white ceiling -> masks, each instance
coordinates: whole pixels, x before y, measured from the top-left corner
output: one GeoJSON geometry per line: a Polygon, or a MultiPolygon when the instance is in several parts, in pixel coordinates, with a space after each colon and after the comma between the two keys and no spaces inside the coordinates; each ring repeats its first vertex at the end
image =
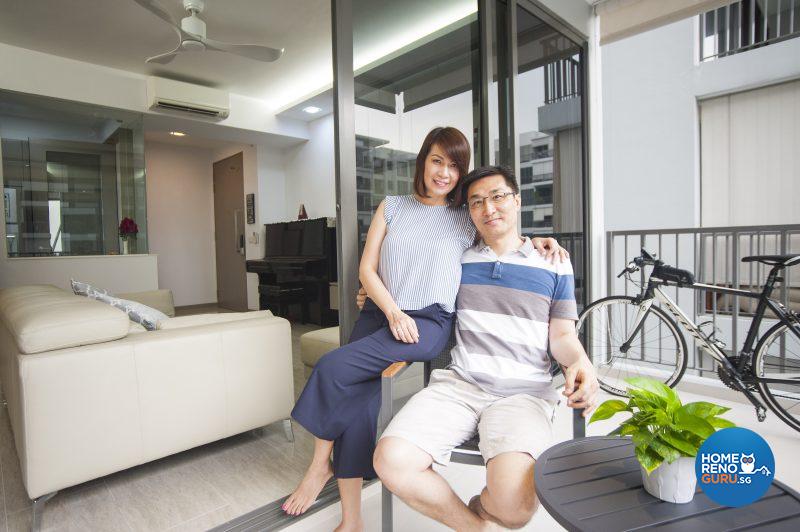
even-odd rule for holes
{"type": "MultiPolygon", "coordinates": [[[[220,52],[185,53],[167,65],[145,64],[145,57],[172,50],[177,43],[177,35],[167,24],[131,0],[0,0],[0,41],[16,46],[145,75],[156,75],[223,89],[264,100],[274,108],[284,107],[330,84],[332,77],[330,0],[208,0],[201,16],[207,23],[207,34],[210,38],[236,43],[262,44],[285,49],[284,56],[274,63],[263,63],[220,52]]],[[[476,10],[478,0],[354,0],[354,52],[356,67],[362,66],[476,10]]],[[[185,15],[180,0],[158,0],[178,21],[185,15]]]]}

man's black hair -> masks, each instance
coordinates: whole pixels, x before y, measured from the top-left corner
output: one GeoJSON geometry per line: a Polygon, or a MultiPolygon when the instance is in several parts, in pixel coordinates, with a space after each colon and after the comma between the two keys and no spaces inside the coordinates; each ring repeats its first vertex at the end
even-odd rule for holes
{"type": "Polygon", "coordinates": [[[515,194],[519,194],[519,188],[516,177],[508,167],[502,166],[484,166],[475,169],[462,178],[458,184],[458,192],[456,195],[456,205],[461,206],[467,204],[469,186],[479,180],[488,177],[498,175],[502,176],[509,187],[515,194]]]}

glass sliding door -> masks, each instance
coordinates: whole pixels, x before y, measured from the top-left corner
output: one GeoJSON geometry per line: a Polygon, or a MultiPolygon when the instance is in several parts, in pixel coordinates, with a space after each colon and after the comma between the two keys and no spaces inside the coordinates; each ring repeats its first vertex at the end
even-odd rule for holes
{"type": "MultiPolygon", "coordinates": [[[[401,2],[382,0],[334,0],[335,61],[352,59],[351,71],[336,70],[338,94],[338,146],[352,152],[336,154],[341,164],[337,168],[341,210],[347,201],[352,202],[355,218],[339,231],[355,233],[354,244],[339,251],[361,255],[369,223],[378,205],[387,194],[410,194],[416,156],[426,134],[435,126],[455,126],[471,141],[473,165],[500,164],[510,166],[518,175],[522,191],[521,230],[529,236],[555,236],[570,252],[575,270],[578,305],[583,306],[586,292],[585,189],[586,177],[583,92],[585,39],[572,29],[563,27],[534,2],[487,0],[412,0],[401,2]],[[352,49],[342,50],[349,43],[343,30],[352,34],[352,49]]],[[[348,255],[340,266],[340,280],[348,275],[356,288],[358,258],[348,255]]],[[[339,315],[344,329],[353,323],[343,308],[339,315]]],[[[342,298],[353,298],[353,293],[339,292],[342,298]]],[[[340,222],[353,214],[341,212],[340,222]]]]}
{"type": "Polygon", "coordinates": [[[417,154],[428,132],[439,125],[456,127],[473,143],[474,123],[473,89],[477,74],[474,65],[479,55],[478,38],[477,1],[401,2],[402,6],[385,4],[384,13],[376,13],[374,0],[354,0],[353,39],[355,67],[355,95],[356,182],[359,244],[359,256],[363,249],[369,225],[375,210],[386,195],[411,195],[417,154]]]}

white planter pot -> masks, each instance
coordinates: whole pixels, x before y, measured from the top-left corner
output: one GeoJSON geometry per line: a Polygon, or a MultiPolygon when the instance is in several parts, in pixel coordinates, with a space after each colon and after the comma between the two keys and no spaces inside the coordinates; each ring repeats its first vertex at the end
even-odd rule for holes
{"type": "Polygon", "coordinates": [[[122,254],[126,255],[130,253],[129,240],[127,239],[122,239],[122,243],[123,247],[122,250],[122,254]]]}
{"type": "Polygon", "coordinates": [[[665,461],[648,475],[645,469],[641,467],[644,488],[648,493],[664,501],[676,503],[688,503],[693,499],[696,488],[695,457],[681,457],[670,464],[665,461]]]}

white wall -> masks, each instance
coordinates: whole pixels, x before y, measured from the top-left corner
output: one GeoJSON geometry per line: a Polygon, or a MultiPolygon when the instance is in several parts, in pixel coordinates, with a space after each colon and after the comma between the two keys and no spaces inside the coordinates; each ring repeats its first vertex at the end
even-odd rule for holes
{"type": "MultiPolygon", "coordinates": [[[[254,192],[256,199],[256,223],[245,226],[246,245],[245,256],[247,260],[263,258],[264,224],[287,219],[283,152],[270,146],[235,145],[216,149],[207,149],[148,142],[146,146],[146,161],[148,180],[148,217],[151,253],[157,254],[160,286],[172,289],[176,306],[212,303],[217,301],[216,254],[214,238],[213,163],[240,152],[244,162],[243,174],[245,195],[254,192]]],[[[247,274],[248,309],[258,309],[257,274],[247,274]]]]}
{"type": "Polygon", "coordinates": [[[158,256],[159,287],[172,290],[176,307],[217,302],[214,231],[213,174],[211,151],[207,149],[152,142],[145,142],[147,182],[148,233],[150,253],[158,256]]]}
{"type": "Polygon", "coordinates": [[[602,46],[602,85],[605,230],[690,227],[700,224],[700,180],[698,99],[740,91],[800,77],[800,39],[795,39],[709,62],[698,64],[696,17],[602,46]]]}
{"type": "Polygon", "coordinates": [[[329,115],[313,121],[309,125],[309,141],[285,151],[283,158],[286,178],[285,203],[285,217],[295,219],[301,202],[305,206],[307,214],[311,218],[336,216],[335,203],[336,199],[335,178],[333,115],[329,115]]]}

